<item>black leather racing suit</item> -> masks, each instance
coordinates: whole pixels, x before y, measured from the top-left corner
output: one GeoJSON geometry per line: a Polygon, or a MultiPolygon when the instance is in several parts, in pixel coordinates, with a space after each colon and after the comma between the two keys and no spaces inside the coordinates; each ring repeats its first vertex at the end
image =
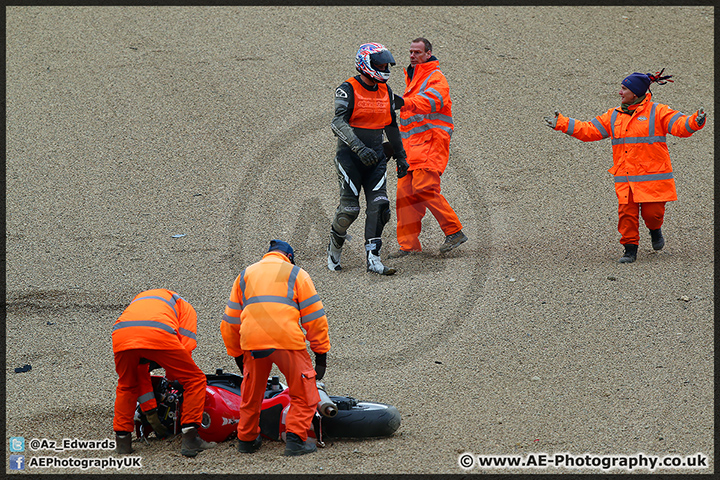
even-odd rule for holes
{"type": "MultiPolygon", "coordinates": [[[[380,238],[384,227],[391,217],[386,187],[386,171],[387,159],[383,150],[384,132],[398,157],[406,158],[396,118],[392,91],[388,85],[391,111],[391,123],[383,129],[368,129],[353,127],[348,123],[355,107],[353,86],[346,80],[335,90],[334,117],[330,126],[338,138],[335,162],[340,188],[340,202],[333,218],[331,233],[336,244],[340,248],[344,242],[347,229],[359,215],[359,192],[364,189],[366,201],[365,241],[372,240],[377,244],[378,251],[381,244],[380,238]],[[365,165],[354,150],[363,145],[374,150],[380,160],[375,165],[369,166],[365,165]]],[[[371,87],[363,83],[359,74],[355,78],[363,88],[373,91],[377,90],[377,84],[371,87]]]]}

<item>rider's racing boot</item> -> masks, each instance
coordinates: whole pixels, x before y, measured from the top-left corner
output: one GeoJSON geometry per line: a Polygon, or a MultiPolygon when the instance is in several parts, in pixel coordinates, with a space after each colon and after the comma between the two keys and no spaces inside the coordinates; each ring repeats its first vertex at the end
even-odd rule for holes
{"type": "Polygon", "coordinates": [[[317,450],[316,444],[309,441],[302,441],[300,436],[289,431],[286,436],[286,447],[284,453],[285,456],[295,456],[302,455],[314,452],[317,450]]]}
{"type": "Polygon", "coordinates": [[[197,427],[193,426],[191,427],[186,427],[182,428],[182,437],[181,454],[185,456],[192,457],[196,456],[201,451],[216,447],[216,442],[207,442],[199,437],[197,427]]]}
{"type": "Polygon", "coordinates": [[[328,258],[328,268],[332,271],[337,271],[341,270],[340,259],[343,245],[347,235],[341,235],[335,232],[333,228],[331,228],[330,242],[329,242],[327,250],[328,258]]]}
{"type": "Polygon", "coordinates": [[[367,271],[376,273],[382,275],[392,275],[397,272],[395,269],[384,266],[380,258],[379,253],[382,244],[382,240],[378,238],[366,240],[367,266],[367,271]]]}
{"type": "Polygon", "coordinates": [[[115,452],[118,454],[129,454],[133,452],[132,445],[132,437],[131,433],[127,432],[122,433],[116,432],[116,445],[115,452]]]}

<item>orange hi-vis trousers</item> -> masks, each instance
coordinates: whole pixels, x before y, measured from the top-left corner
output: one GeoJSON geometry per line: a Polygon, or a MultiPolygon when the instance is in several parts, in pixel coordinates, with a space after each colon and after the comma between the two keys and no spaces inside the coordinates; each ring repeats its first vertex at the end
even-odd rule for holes
{"type": "Polygon", "coordinates": [[[648,229],[653,230],[660,228],[663,225],[666,202],[653,202],[635,203],[630,189],[627,204],[619,204],[618,211],[619,218],[618,223],[618,230],[621,235],[620,243],[624,245],[629,244],[639,245],[639,218],[641,215],[648,229]]]}
{"type": "Polygon", "coordinates": [[[190,353],[183,348],[172,350],[135,349],[119,351],[114,354],[116,369],[119,377],[116,393],[113,427],[115,432],[132,432],[134,428],[134,414],[138,399],[142,394],[147,393],[149,377],[147,365],[140,365],[140,359],[143,358],[154,361],[164,368],[169,378],[177,379],[184,386],[181,425],[201,424],[205,400],[206,377],[193,360],[190,353]],[[140,381],[139,375],[145,379],[140,381]]]}
{"type": "Polygon", "coordinates": [[[143,364],[138,364],[137,379],[140,394],[137,400],[143,412],[147,412],[157,407],[157,402],[155,398],[149,368],[150,364],[147,363],[143,364]]]}
{"type": "Polygon", "coordinates": [[[304,442],[307,438],[317,406],[320,399],[316,384],[316,374],[307,350],[284,350],[278,349],[265,358],[254,359],[249,351],[245,352],[243,360],[243,379],[241,387],[241,402],[239,410],[239,421],[237,429],[238,440],[247,441],[254,440],[260,433],[259,419],[267,383],[273,364],[277,365],[279,370],[285,376],[289,389],[290,399],[290,405],[286,418],[286,431],[297,434],[304,442]]]}
{"type": "Polygon", "coordinates": [[[446,236],[457,233],[462,229],[462,225],[458,217],[445,198],[440,192],[440,173],[434,170],[418,169],[409,171],[404,177],[398,179],[396,203],[397,227],[397,239],[401,249],[407,251],[421,251],[422,247],[419,238],[423,218],[428,208],[438,222],[440,227],[446,236]]]}

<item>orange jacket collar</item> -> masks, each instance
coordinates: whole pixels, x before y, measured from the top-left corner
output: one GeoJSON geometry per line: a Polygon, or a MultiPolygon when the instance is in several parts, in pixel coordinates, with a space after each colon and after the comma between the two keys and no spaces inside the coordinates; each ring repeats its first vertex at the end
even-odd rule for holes
{"type": "Polygon", "coordinates": [[[279,258],[289,263],[291,263],[288,257],[283,253],[279,251],[275,250],[272,251],[267,253],[262,257],[264,259],[272,257],[273,258],[279,258]]]}

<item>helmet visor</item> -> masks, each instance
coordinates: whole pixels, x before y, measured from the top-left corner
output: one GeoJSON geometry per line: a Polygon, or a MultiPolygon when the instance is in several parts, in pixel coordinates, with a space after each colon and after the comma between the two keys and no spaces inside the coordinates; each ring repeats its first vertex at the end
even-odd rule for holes
{"type": "Polygon", "coordinates": [[[387,50],[383,50],[376,53],[372,53],[370,56],[371,64],[389,64],[394,66],[396,64],[394,59],[391,53],[387,50]]]}

